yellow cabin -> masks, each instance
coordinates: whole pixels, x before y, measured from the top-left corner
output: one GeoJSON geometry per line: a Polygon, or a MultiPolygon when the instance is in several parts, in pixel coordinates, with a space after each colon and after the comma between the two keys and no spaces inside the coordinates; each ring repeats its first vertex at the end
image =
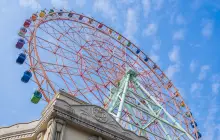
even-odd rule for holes
{"type": "Polygon", "coordinates": [[[121,40],[122,36],[120,35],[116,38],[119,40],[121,40]]]}
{"type": "Polygon", "coordinates": [[[43,10],[42,10],[39,15],[42,19],[46,14],[47,13],[43,10]]]}

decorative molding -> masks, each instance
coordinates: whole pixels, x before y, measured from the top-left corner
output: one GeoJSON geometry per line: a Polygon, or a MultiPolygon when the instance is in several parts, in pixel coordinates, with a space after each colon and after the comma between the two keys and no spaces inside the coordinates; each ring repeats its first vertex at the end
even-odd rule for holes
{"type": "Polygon", "coordinates": [[[47,129],[50,127],[54,120],[53,118],[51,119],[50,119],[47,125],[47,129]]]}
{"type": "Polygon", "coordinates": [[[101,108],[96,106],[92,108],[92,113],[94,118],[98,121],[103,123],[107,122],[107,113],[101,108]]]}
{"type": "Polygon", "coordinates": [[[60,137],[64,135],[62,134],[63,132],[64,127],[65,123],[65,121],[60,119],[57,119],[56,117],[55,122],[56,127],[55,125],[56,128],[55,133],[55,138],[54,139],[58,140],[62,140],[62,137],[60,137]]]}
{"type": "Polygon", "coordinates": [[[74,108],[75,112],[74,114],[70,114],[60,108],[55,107],[56,116],[59,117],[64,118],[62,119],[67,120],[70,122],[67,124],[73,123],[77,125],[81,126],[87,129],[90,129],[108,137],[113,139],[120,140],[134,140],[138,139],[141,140],[145,140],[147,139],[141,136],[138,136],[134,133],[130,131],[125,130],[116,122],[112,116],[108,114],[105,110],[99,107],[91,105],[75,105],[70,108],[74,108]],[[97,112],[101,112],[101,114],[105,111],[106,115],[101,115],[102,116],[101,118],[105,117],[107,121],[103,122],[104,121],[99,121],[100,119],[97,120],[92,114],[93,114],[93,109],[96,108],[100,108],[98,109],[99,111],[97,112]]]}

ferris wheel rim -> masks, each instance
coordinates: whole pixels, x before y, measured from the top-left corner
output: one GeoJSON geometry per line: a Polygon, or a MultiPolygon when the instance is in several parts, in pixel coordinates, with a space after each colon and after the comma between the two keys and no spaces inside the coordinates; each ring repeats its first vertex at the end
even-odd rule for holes
{"type": "MultiPolygon", "coordinates": [[[[106,35],[110,37],[128,49],[135,55],[136,55],[131,49],[124,44],[121,42],[120,42],[115,38],[114,38],[108,34],[97,27],[93,26],[92,25],[77,21],[78,20],[72,20],[69,18],[65,19],[61,17],[57,18],[52,20],[67,20],[76,22],[82,24],[84,24],[93,28],[106,35]]],[[[133,46],[137,49],[140,49],[137,46],[125,37],[113,29],[102,23],[94,19],[87,16],[80,14],[74,13],[72,14],[78,15],[82,15],[82,16],[87,18],[88,19],[93,19],[93,21],[103,25],[104,26],[109,29],[110,29],[117,34],[121,36],[127,41],[131,42],[132,46],[133,46]]],[[[41,21],[38,26],[35,26],[35,35],[37,30],[40,25],[46,23],[44,22],[48,22],[51,20],[46,20],[47,16],[49,16],[48,14],[45,18],[41,19],[41,21]]],[[[161,83],[162,83],[160,78],[157,77],[159,77],[157,73],[152,70],[145,62],[143,59],[143,57],[139,57],[142,62],[153,72],[161,83]]],[[[175,88],[176,92],[180,92],[178,90],[171,81],[166,75],[159,67],[157,64],[157,67],[168,80],[169,81],[171,82],[173,87],[175,88]]],[[[145,55],[144,56],[148,57],[155,65],[156,63],[146,55],[140,48],[141,53],[145,55]]],[[[34,49],[35,47],[34,52],[37,53],[38,53],[37,50],[36,42],[35,41],[34,49]]],[[[51,82],[48,77],[46,73],[45,74],[46,78],[45,78],[49,83],[51,82]]],[[[32,72],[33,72],[35,76],[34,78],[38,81],[37,79],[35,71],[32,68],[32,72]]],[[[185,103],[187,111],[191,111],[190,110],[186,104],[185,103]]],[[[184,101],[181,95],[181,93],[179,97],[180,97],[182,101],[184,101]]],[[[172,97],[170,92],[164,87],[170,94],[170,97],[172,97]]],[[[36,35],[31,38],[33,39],[34,37],[36,41],[36,36],[36,35]]],[[[191,115],[191,120],[195,120],[194,119],[191,115]]],[[[30,50],[30,41],[28,46],[29,48],[30,50]]],[[[38,82],[38,86],[41,86],[39,82],[38,82]]],[[[70,12],[62,12],[65,13],[72,13],[70,12]]],[[[176,108],[179,108],[179,106],[176,106],[176,108]]],[[[41,62],[39,57],[39,62],[41,62]]],[[[43,68],[42,70],[45,72],[45,71],[43,68]]],[[[54,91],[55,93],[53,94],[56,94],[56,92],[54,91]]],[[[54,12],[57,13],[59,12],[54,12]]],[[[42,65],[41,63],[40,65],[42,65]]]]}

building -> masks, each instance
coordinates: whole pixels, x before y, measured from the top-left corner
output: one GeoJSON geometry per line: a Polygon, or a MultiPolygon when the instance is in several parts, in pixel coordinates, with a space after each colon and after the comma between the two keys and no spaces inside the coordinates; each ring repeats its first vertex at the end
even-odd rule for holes
{"type": "Polygon", "coordinates": [[[0,140],[13,140],[17,139],[26,140],[146,140],[146,138],[138,136],[134,133],[130,131],[123,129],[115,120],[110,114],[103,109],[97,106],[88,104],[68,94],[63,91],[59,91],[55,98],[46,106],[42,113],[41,119],[27,123],[22,123],[13,125],[8,127],[4,127],[0,128],[0,140]]]}

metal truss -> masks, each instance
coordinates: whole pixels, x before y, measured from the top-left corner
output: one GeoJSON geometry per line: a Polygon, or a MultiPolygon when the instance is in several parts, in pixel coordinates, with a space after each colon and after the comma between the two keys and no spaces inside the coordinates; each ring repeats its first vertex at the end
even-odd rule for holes
{"type": "Polygon", "coordinates": [[[161,104],[157,101],[156,97],[150,94],[145,88],[138,80],[137,76],[138,74],[134,71],[132,69],[128,69],[126,73],[119,83],[118,82],[118,87],[111,88],[110,101],[111,101],[108,107],[108,112],[114,116],[117,122],[123,124],[124,119],[123,116],[127,115],[130,119],[125,121],[130,125],[126,128],[139,133],[137,134],[141,135],[148,136],[148,132],[155,137],[169,140],[178,139],[188,139],[193,140],[193,137],[189,134],[184,129],[173,116],[172,117],[161,104]],[[147,130],[156,125],[160,128],[160,131],[153,133],[147,130]],[[132,84],[134,88],[130,88],[132,84]],[[137,114],[142,114],[138,116],[137,114]],[[174,132],[175,130],[175,136],[173,132],[174,132]],[[140,116],[142,116],[141,120],[140,116]]]}

